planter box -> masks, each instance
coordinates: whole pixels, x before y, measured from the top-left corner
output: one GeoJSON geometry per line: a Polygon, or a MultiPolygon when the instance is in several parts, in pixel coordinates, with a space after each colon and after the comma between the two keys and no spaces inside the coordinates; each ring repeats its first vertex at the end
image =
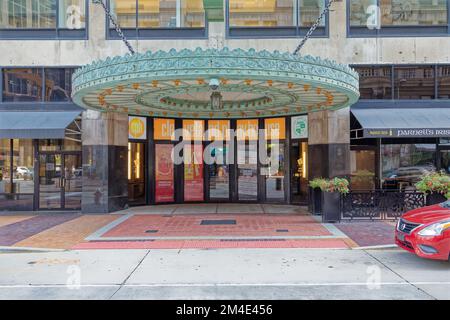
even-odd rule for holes
{"type": "Polygon", "coordinates": [[[310,187],[309,190],[309,200],[310,212],[314,215],[321,215],[322,213],[322,191],[318,188],[314,188],[314,189],[310,187]]]}
{"type": "Polygon", "coordinates": [[[331,223],[340,222],[341,218],[341,194],[338,192],[322,192],[322,222],[327,223],[331,223]]]}
{"type": "Polygon", "coordinates": [[[446,201],[447,199],[445,196],[439,193],[431,193],[426,195],[426,205],[429,206],[442,203],[446,201]]]}

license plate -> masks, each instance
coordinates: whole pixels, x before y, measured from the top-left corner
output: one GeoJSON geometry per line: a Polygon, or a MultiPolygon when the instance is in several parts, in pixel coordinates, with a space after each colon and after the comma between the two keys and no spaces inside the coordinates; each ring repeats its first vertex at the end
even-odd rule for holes
{"type": "Polygon", "coordinates": [[[405,240],[405,234],[398,232],[397,235],[398,240],[402,241],[403,243],[405,240]]]}

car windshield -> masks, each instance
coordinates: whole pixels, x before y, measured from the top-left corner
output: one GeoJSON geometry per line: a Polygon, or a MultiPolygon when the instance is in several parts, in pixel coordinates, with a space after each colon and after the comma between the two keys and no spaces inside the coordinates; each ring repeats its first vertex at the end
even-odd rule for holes
{"type": "Polygon", "coordinates": [[[450,209],[450,200],[445,201],[447,202],[442,203],[442,207],[450,209]]]}

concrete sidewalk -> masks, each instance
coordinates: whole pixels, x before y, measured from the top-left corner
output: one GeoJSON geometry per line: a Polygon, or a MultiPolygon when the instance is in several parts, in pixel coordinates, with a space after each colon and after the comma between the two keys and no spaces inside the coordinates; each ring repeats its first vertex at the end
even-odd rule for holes
{"type": "Polygon", "coordinates": [[[424,260],[399,250],[371,250],[289,249],[244,249],[200,250],[97,250],[64,252],[0,254],[0,299],[7,299],[450,299],[450,268],[447,262],[424,260]]]}

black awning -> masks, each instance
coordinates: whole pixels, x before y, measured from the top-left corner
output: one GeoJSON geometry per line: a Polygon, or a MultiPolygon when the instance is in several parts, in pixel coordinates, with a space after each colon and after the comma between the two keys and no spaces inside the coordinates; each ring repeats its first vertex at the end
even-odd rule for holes
{"type": "Polygon", "coordinates": [[[405,107],[397,108],[362,108],[353,108],[350,110],[361,126],[364,138],[393,138],[400,137],[409,138],[413,137],[422,138],[445,137],[450,137],[450,106],[447,108],[437,107],[409,108],[405,107]]]}
{"type": "Polygon", "coordinates": [[[65,137],[65,129],[80,115],[80,111],[68,111],[50,112],[38,111],[34,112],[28,111],[2,111],[0,114],[0,138],[15,139],[61,139],[65,137]]]}

